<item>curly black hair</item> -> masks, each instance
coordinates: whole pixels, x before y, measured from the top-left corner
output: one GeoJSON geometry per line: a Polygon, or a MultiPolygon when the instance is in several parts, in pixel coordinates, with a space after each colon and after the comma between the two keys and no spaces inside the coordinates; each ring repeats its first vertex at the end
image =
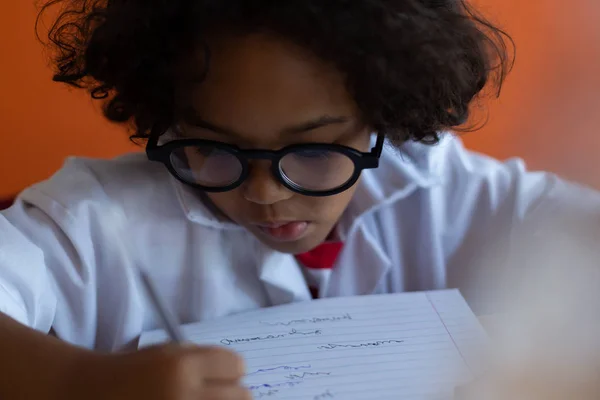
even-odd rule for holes
{"type": "Polygon", "coordinates": [[[308,49],[321,58],[332,63],[345,75],[348,89],[353,96],[367,123],[399,144],[409,140],[434,143],[439,140],[439,132],[460,127],[468,120],[471,103],[489,83],[498,93],[514,59],[508,50],[513,44],[509,36],[479,15],[463,0],[51,0],[42,6],[38,19],[57,6],[61,9],[49,30],[49,43],[56,72],[53,80],[89,90],[94,99],[105,99],[104,114],[111,121],[132,124],[132,138],[148,138],[153,131],[161,135],[174,125],[178,79],[177,66],[197,48],[203,37],[217,28],[245,32],[266,31],[283,36],[308,49]]]}

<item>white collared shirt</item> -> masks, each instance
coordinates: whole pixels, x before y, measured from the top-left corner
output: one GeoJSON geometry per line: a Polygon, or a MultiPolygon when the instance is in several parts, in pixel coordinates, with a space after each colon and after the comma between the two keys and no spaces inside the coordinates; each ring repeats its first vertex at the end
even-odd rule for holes
{"type": "MultiPolygon", "coordinates": [[[[144,267],[159,286],[160,292],[183,323],[206,320],[247,310],[311,298],[302,270],[293,256],[272,251],[239,226],[220,220],[207,209],[196,192],[173,179],[162,165],[148,161],[143,154],[133,154],[110,160],[72,158],[50,179],[23,191],[14,206],[0,214],[0,311],[41,332],[53,331],[61,339],[89,348],[112,351],[131,345],[143,331],[160,327],[136,277],[135,266],[144,267]],[[118,233],[110,216],[116,208],[127,217],[127,225],[118,233]]],[[[526,172],[520,160],[503,163],[465,150],[459,140],[448,135],[436,146],[409,143],[400,150],[385,148],[379,169],[364,172],[355,195],[337,227],[345,246],[329,278],[319,290],[326,296],[343,296],[459,287],[474,308],[480,298],[510,254],[514,230],[548,211],[564,210],[571,220],[599,213],[600,203],[598,193],[563,182],[550,174],[526,172]]]]}

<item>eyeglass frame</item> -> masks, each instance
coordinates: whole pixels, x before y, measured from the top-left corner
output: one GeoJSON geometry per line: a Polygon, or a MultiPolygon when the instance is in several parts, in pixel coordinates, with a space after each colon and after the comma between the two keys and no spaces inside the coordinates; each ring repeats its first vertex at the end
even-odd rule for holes
{"type": "Polygon", "coordinates": [[[221,142],[201,139],[181,139],[168,142],[162,145],[158,145],[159,135],[151,135],[146,146],[146,155],[150,161],[159,162],[166,166],[170,173],[177,179],[183,183],[209,193],[221,193],[231,191],[242,185],[249,178],[251,167],[250,160],[267,160],[271,162],[271,172],[275,179],[285,187],[298,194],[314,197],[324,197],[339,194],[351,188],[358,180],[365,169],[375,169],[379,167],[379,163],[385,139],[385,134],[378,133],[376,143],[369,152],[363,152],[347,146],[337,144],[307,143],[290,145],[278,150],[248,149],[242,149],[236,146],[221,142]],[[354,164],[354,171],[351,177],[342,185],[334,189],[323,191],[313,191],[305,189],[290,180],[280,168],[281,161],[285,156],[299,150],[327,150],[343,154],[349,158],[354,164]],[[225,150],[237,158],[242,169],[240,175],[235,182],[223,187],[209,187],[187,181],[176,171],[171,159],[171,154],[178,149],[188,147],[210,147],[225,150]]]}

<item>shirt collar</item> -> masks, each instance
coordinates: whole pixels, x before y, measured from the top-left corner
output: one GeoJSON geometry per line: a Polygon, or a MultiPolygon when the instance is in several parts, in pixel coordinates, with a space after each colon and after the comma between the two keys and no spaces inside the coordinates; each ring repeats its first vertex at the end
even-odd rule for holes
{"type": "MultiPolygon", "coordinates": [[[[444,160],[441,156],[444,147],[449,145],[451,134],[444,134],[441,141],[435,145],[426,145],[419,143],[409,142],[397,149],[387,142],[382,154],[379,168],[363,171],[355,193],[340,223],[342,232],[348,232],[343,227],[349,225],[358,218],[385,205],[404,199],[418,189],[433,186],[440,181],[442,164],[444,160]]],[[[210,205],[202,193],[172,178],[179,201],[186,216],[191,221],[212,228],[230,230],[239,230],[243,228],[231,222],[210,205]]]]}

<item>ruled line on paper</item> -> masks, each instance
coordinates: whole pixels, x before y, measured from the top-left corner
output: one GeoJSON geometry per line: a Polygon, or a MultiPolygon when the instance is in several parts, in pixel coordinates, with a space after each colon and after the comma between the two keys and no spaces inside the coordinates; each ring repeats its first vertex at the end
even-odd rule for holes
{"type": "MultiPolygon", "coordinates": [[[[324,366],[322,367],[311,367],[306,370],[289,370],[284,373],[278,374],[276,377],[269,380],[270,383],[277,383],[285,381],[290,381],[305,380],[309,379],[313,382],[322,381],[331,384],[333,379],[340,379],[345,381],[349,378],[353,378],[352,382],[357,381],[354,378],[363,378],[370,375],[377,377],[383,376],[381,375],[394,373],[394,376],[402,376],[402,378],[395,378],[396,382],[404,380],[414,381],[415,376],[410,376],[409,373],[417,371],[417,375],[423,375],[423,372],[430,371],[425,379],[431,380],[436,374],[447,379],[449,379],[445,371],[441,370],[437,364],[432,360],[428,360],[430,363],[410,363],[404,367],[390,367],[391,363],[370,363],[371,367],[367,373],[362,369],[354,367],[340,367],[336,368],[324,366]],[[407,368],[409,364],[412,368],[407,368]],[[418,366],[418,370],[414,369],[418,366]]],[[[249,385],[258,384],[267,376],[259,375],[254,375],[251,379],[247,378],[245,382],[249,385]]],[[[441,362],[445,360],[438,360],[441,362]]]]}
{"type": "MultiPolygon", "coordinates": [[[[281,400],[294,400],[299,399],[304,400],[308,399],[312,400],[339,399],[349,400],[358,399],[396,400],[400,399],[405,400],[421,400],[426,397],[429,400],[436,400],[440,399],[448,400],[453,398],[451,391],[431,390],[414,390],[411,386],[403,385],[391,385],[385,388],[370,388],[367,390],[335,390],[327,389],[318,391],[310,397],[303,395],[295,395],[279,396],[274,398],[281,400]],[[323,397],[318,397],[321,393],[328,394],[323,397]]],[[[255,396],[255,399],[271,397],[272,396],[255,396]]]]}
{"type": "Polygon", "coordinates": [[[447,352],[443,353],[439,353],[439,357],[433,358],[429,358],[417,357],[400,359],[403,365],[398,365],[398,360],[380,360],[368,362],[362,362],[357,365],[340,364],[330,362],[333,360],[316,360],[312,365],[304,362],[293,362],[282,366],[278,369],[271,371],[271,369],[276,367],[262,368],[257,368],[253,366],[249,371],[254,371],[269,370],[267,373],[256,373],[246,377],[251,381],[256,377],[262,378],[268,376],[281,376],[290,373],[287,371],[312,371],[316,368],[326,368],[336,370],[335,375],[341,375],[358,369],[362,371],[368,365],[373,366],[368,370],[372,371],[377,370],[379,366],[386,366],[386,370],[392,368],[397,370],[412,369],[415,365],[428,366],[440,365],[444,362],[450,361],[455,358],[453,353],[447,352]]]}
{"type": "MultiPolygon", "coordinates": [[[[347,360],[356,358],[356,355],[347,354],[342,356],[332,357],[325,353],[323,358],[315,358],[313,357],[305,359],[293,360],[290,364],[305,364],[310,363],[309,359],[315,362],[326,362],[347,360]]],[[[422,349],[414,350],[405,350],[396,352],[388,350],[377,358],[378,362],[381,360],[385,360],[386,357],[392,358],[392,362],[401,359],[402,356],[408,356],[408,357],[422,353],[422,349]]],[[[443,346],[435,347],[431,349],[441,354],[446,351],[451,353],[455,351],[455,347],[449,344],[445,344],[443,346]]],[[[251,369],[261,369],[272,368],[275,363],[270,363],[258,364],[251,359],[253,368],[251,369]]],[[[368,365],[371,363],[361,363],[361,365],[368,365]]]]}
{"type": "MultiPolygon", "coordinates": [[[[380,318],[388,319],[392,317],[404,319],[410,317],[427,315],[426,310],[432,306],[427,302],[415,306],[415,298],[424,297],[424,293],[405,293],[398,295],[376,296],[362,296],[358,298],[343,298],[349,302],[339,305],[339,298],[319,300],[251,311],[240,315],[235,315],[222,320],[211,321],[198,327],[192,326],[184,327],[188,336],[193,336],[199,328],[199,334],[203,336],[212,331],[218,332],[230,328],[232,322],[236,323],[236,329],[241,330],[256,326],[256,320],[274,316],[287,320],[311,318],[315,313],[318,317],[323,316],[323,309],[327,310],[326,314],[339,313],[348,313],[349,308],[353,309],[350,314],[354,317],[358,316],[365,319],[374,316],[373,322],[380,318]],[[394,303],[387,303],[379,297],[395,297],[394,303]],[[399,314],[400,311],[408,311],[408,314],[399,314]],[[398,303],[405,306],[397,307],[398,303]],[[409,302],[403,296],[408,296],[409,302]],[[283,312],[285,317],[280,317],[283,312]]],[[[152,336],[152,332],[143,334],[144,340],[152,336]]],[[[453,311],[454,318],[461,316],[453,311]]],[[[440,315],[444,318],[444,312],[440,310],[440,315]]],[[[439,316],[435,315],[434,319],[439,320],[439,316]]],[[[467,309],[466,316],[471,312],[467,309]]],[[[161,338],[163,342],[167,338],[161,338]]]]}
{"type": "Polygon", "coordinates": [[[325,329],[312,331],[296,332],[275,332],[267,334],[259,334],[243,336],[232,336],[212,338],[207,338],[204,343],[220,344],[226,347],[232,347],[240,350],[257,351],[268,349],[285,348],[289,347],[289,341],[299,346],[303,342],[312,343],[314,338],[323,341],[333,340],[337,342],[349,343],[356,340],[361,334],[365,341],[381,339],[388,336],[393,337],[401,337],[405,340],[442,336],[444,338],[447,333],[443,326],[437,327],[438,326],[421,330],[417,329],[393,330],[373,332],[341,333],[325,329]],[[274,344],[271,346],[261,348],[252,346],[274,344]],[[353,340],[346,340],[345,337],[351,337],[353,340]]]}
{"type": "MultiPolygon", "coordinates": [[[[414,314],[396,314],[393,312],[375,312],[362,314],[353,312],[352,315],[353,318],[352,323],[359,321],[361,322],[356,325],[365,326],[369,321],[373,326],[382,321],[388,322],[391,319],[401,319],[403,324],[425,322],[438,322],[440,318],[436,315],[430,315],[425,319],[415,319],[418,317],[423,318],[430,306],[428,305],[414,314]],[[373,318],[374,314],[378,317],[373,318]]],[[[261,330],[264,324],[259,324],[255,321],[240,323],[237,321],[232,321],[225,324],[221,322],[217,324],[210,323],[208,327],[184,326],[183,329],[187,337],[193,337],[200,334],[203,339],[210,336],[217,336],[221,335],[223,331],[231,331],[231,323],[235,324],[236,331],[261,330]]],[[[142,345],[149,345],[164,341],[167,339],[164,332],[158,331],[144,332],[142,345]]],[[[350,322],[342,322],[346,325],[350,322]]],[[[302,316],[307,316],[303,313],[302,316]]]]}
{"type": "MultiPolygon", "coordinates": [[[[439,316],[434,314],[434,318],[421,319],[417,320],[403,319],[402,322],[390,323],[391,315],[384,318],[375,318],[363,319],[357,315],[351,322],[347,322],[334,325],[326,325],[320,326],[320,330],[324,331],[329,328],[334,329],[338,327],[348,329],[361,329],[371,332],[373,331],[371,326],[384,325],[387,327],[406,327],[416,325],[416,330],[427,328],[443,327],[439,316]]],[[[242,327],[237,326],[235,332],[244,332],[244,335],[252,336],[254,334],[264,333],[268,328],[272,328],[268,332],[288,332],[294,329],[298,331],[310,330],[310,328],[299,327],[286,329],[280,326],[272,326],[258,325],[256,324],[247,330],[242,327]]],[[[231,327],[225,327],[221,329],[207,330],[200,333],[203,341],[209,341],[216,342],[221,339],[226,333],[231,334],[231,327]]],[[[191,331],[186,331],[186,333],[191,333],[191,331]]],[[[401,331],[402,329],[396,330],[401,331]]],[[[237,336],[241,335],[238,333],[237,336]]]]}
{"type": "MultiPolygon", "coordinates": [[[[408,323],[388,324],[385,326],[391,328],[402,327],[405,329],[387,329],[384,331],[375,331],[369,326],[354,325],[332,326],[324,326],[317,329],[309,329],[272,327],[270,335],[282,335],[269,339],[281,341],[299,339],[304,335],[309,335],[316,332],[320,332],[317,336],[326,336],[326,332],[342,329],[352,329],[352,332],[363,332],[373,335],[385,332],[392,332],[397,333],[421,331],[427,329],[434,330],[444,326],[438,321],[428,321],[416,323],[408,323]]],[[[246,331],[243,335],[237,334],[238,335],[227,334],[230,332],[219,332],[221,335],[205,336],[203,340],[215,342],[219,342],[225,345],[229,343],[222,343],[227,337],[232,338],[248,338],[247,342],[251,342],[250,339],[255,337],[268,339],[264,333],[264,330],[252,330],[246,331]]],[[[345,336],[352,335],[352,333],[346,333],[345,336]]],[[[243,339],[237,343],[244,343],[243,339]]],[[[262,339],[255,339],[256,342],[262,339]]]]}
{"type": "MultiPolygon", "coordinates": [[[[244,356],[248,372],[243,382],[252,392],[255,399],[322,400],[333,398],[351,400],[396,398],[401,394],[404,400],[437,400],[443,398],[439,394],[459,381],[470,370],[453,335],[476,336],[478,325],[457,291],[443,291],[429,297],[425,292],[355,298],[338,298],[280,306],[230,317],[185,328],[186,336],[198,344],[217,345],[232,349],[244,356]],[[443,307],[434,307],[443,301],[443,307]]],[[[145,336],[145,344],[161,339],[157,332],[145,336]]]]}
{"type": "MultiPolygon", "coordinates": [[[[247,374],[247,377],[272,375],[281,373],[296,372],[313,368],[311,364],[300,362],[295,362],[296,366],[289,366],[285,365],[273,367],[269,366],[264,368],[256,367],[247,374]]],[[[388,361],[379,360],[376,362],[362,362],[360,366],[370,366],[374,367],[389,364],[391,365],[398,364],[398,358],[392,357],[396,355],[401,355],[410,354],[410,352],[398,353],[385,354],[394,358],[388,361]]],[[[403,358],[401,367],[397,368],[397,370],[407,369],[405,368],[411,369],[415,363],[424,361],[438,363],[439,359],[425,359],[417,357],[410,358],[403,358]]],[[[348,368],[348,363],[327,365],[327,368],[333,368],[339,371],[348,368]]],[[[353,357],[340,357],[333,359],[336,361],[346,358],[355,358],[353,357]]],[[[314,361],[333,361],[332,359],[326,358],[314,361]]],[[[453,352],[449,351],[447,353],[448,356],[453,355],[453,352]]],[[[439,353],[443,356],[445,354],[439,353]]]]}
{"type": "Polygon", "coordinates": [[[439,379],[435,376],[431,376],[427,379],[416,380],[409,378],[397,380],[393,375],[381,377],[386,379],[388,383],[384,385],[373,379],[354,379],[349,383],[344,381],[342,385],[337,385],[333,383],[311,384],[310,390],[300,384],[290,386],[303,391],[300,394],[292,390],[286,390],[286,385],[279,386],[275,385],[261,386],[263,387],[253,386],[249,388],[255,392],[255,398],[273,397],[277,399],[308,399],[310,395],[317,395],[328,390],[332,394],[338,398],[348,399],[350,394],[352,398],[369,399],[381,399],[380,395],[395,395],[397,399],[404,399],[409,395],[422,394],[433,395],[450,390],[445,388],[452,385],[448,379],[439,379]],[[265,393],[263,389],[272,390],[278,391],[270,395],[260,395],[265,393]],[[356,395],[362,395],[357,398],[356,395]]]}
{"type": "MultiPolygon", "coordinates": [[[[409,314],[400,314],[393,310],[377,311],[365,313],[361,313],[354,311],[350,313],[353,321],[360,319],[361,321],[374,323],[383,320],[388,320],[392,317],[406,319],[407,322],[413,322],[410,317],[422,317],[429,305],[427,307],[423,307],[423,309],[415,311],[409,314]]],[[[214,328],[209,327],[205,328],[185,327],[184,328],[188,334],[193,335],[197,330],[202,336],[214,332],[221,332],[225,329],[229,329],[229,323],[219,328],[218,324],[214,324],[214,328]]],[[[254,328],[259,329],[256,319],[249,321],[236,321],[236,325],[237,329],[242,330],[246,328],[254,328]]],[[[298,314],[298,317],[292,315],[287,321],[289,320],[314,318],[304,314],[298,314]]],[[[432,318],[431,315],[428,319],[422,322],[432,321],[439,321],[439,317],[432,318]]],[[[338,313],[344,313],[347,308],[341,308],[338,313]]],[[[265,325],[265,321],[259,321],[259,325],[265,325]]],[[[332,310],[332,314],[338,310],[332,310]]],[[[416,320],[415,322],[420,322],[422,321],[416,320]]]]}
{"type": "MultiPolygon", "coordinates": [[[[247,354],[254,351],[264,353],[272,350],[285,349],[291,346],[282,346],[280,347],[265,347],[255,350],[251,349],[243,350],[237,350],[241,354],[247,354]]],[[[297,354],[304,355],[326,353],[331,357],[332,350],[327,352],[322,349],[318,349],[316,350],[306,351],[286,352],[286,355],[293,355],[297,354]]],[[[264,354],[260,356],[246,356],[246,359],[257,359],[261,358],[270,357],[270,354],[264,354]]],[[[445,342],[442,340],[438,341],[434,341],[426,342],[424,344],[428,347],[434,344],[443,343],[445,342]]],[[[447,336],[442,334],[437,335],[432,335],[428,337],[434,337],[447,338],[447,336]]],[[[377,340],[368,340],[364,343],[371,343],[377,340]]],[[[303,346],[315,347],[315,343],[310,345],[305,345],[303,346]]],[[[416,336],[413,338],[422,338],[428,336],[416,336]]],[[[342,352],[344,349],[339,349],[335,352],[342,352]]],[[[316,345],[329,344],[327,343],[321,343],[316,345]]],[[[381,351],[389,351],[389,346],[387,349],[381,351]]],[[[416,343],[412,345],[417,345],[420,343],[416,343]]],[[[402,343],[395,343],[399,345],[402,343]]],[[[378,349],[372,349],[374,351],[378,349]]],[[[382,349],[384,347],[379,347],[382,349]]]]}

